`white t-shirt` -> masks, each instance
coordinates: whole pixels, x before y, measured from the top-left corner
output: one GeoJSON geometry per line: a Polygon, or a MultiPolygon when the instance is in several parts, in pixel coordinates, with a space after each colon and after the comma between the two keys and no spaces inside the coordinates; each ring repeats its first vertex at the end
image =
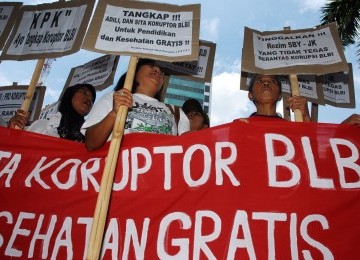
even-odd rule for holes
{"type": "Polygon", "coordinates": [[[62,115],[59,111],[57,113],[53,115],[48,119],[39,119],[33,122],[26,130],[28,131],[42,134],[55,137],[60,137],[57,129],[60,123],[62,115]]]}
{"type": "MultiPolygon", "coordinates": [[[[163,103],[154,98],[142,94],[136,93],[133,96],[133,107],[128,110],[127,118],[126,119],[124,133],[139,132],[144,132],[165,134],[174,135],[181,134],[190,130],[190,124],[188,119],[184,112],[180,109],[180,118],[178,123],[178,127],[176,127],[175,119],[169,108],[163,103]]],[[[84,135],[87,128],[95,124],[96,124],[106,117],[113,107],[113,92],[110,92],[101,97],[94,105],[84,123],[81,130],[84,135]]],[[[107,139],[110,140],[111,136],[107,139]]]]}

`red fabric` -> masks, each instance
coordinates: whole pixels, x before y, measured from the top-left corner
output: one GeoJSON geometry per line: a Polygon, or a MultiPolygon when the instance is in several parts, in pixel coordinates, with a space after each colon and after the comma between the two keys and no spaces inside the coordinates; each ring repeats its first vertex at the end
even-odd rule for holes
{"type": "MultiPolygon", "coordinates": [[[[351,126],[272,121],[247,123],[236,121],[232,123],[186,134],[179,137],[149,134],[128,134],[123,139],[114,182],[117,186],[112,194],[102,256],[106,259],[159,259],[177,255],[181,259],[277,259],[303,259],[308,254],[314,259],[360,259],[360,213],[359,206],[360,200],[359,129],[351,126]],[[171,187],[163,185],[167,179],[171,180],[171,187]]],[[[87,152],[82,144],[27,132],[0,127],[0,259],[34,258],[81,259],[86,255],[85,242],[89,234],[94,210],[108,146],[94,152],[87,152]]]]}

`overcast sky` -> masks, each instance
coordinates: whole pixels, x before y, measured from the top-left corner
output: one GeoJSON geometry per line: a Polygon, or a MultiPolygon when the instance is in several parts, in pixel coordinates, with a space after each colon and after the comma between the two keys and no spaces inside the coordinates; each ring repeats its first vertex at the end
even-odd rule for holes
{"type": "MultiPolygon", "coordinates": [[[[200,39],[216,43],[216,53],[212,84],[212,100],[210,115],[212,126],[230,122],[239,117],[246,117],[256,109],[248,100],[246,91],[240,90],[241,51],[243,44],[244,26],[260,31],[278,31],[289,25],[292,29],[312,28],[320,24],[321,13],[320,9],[327,0],[278,0],[274,1],[264,0],[199,0],[166,0],[155,2],[181,5],[192,4],[201,4],[200,39]]],[[[46,90],[44,105],[55,102],[61,92],[71,68],[81,65],[104,54],[81,50],[77,53],[56,59],[52,64],[50,72],[45,81],[46,90]]],[[[0,65],[0,76],[1,86],[11,85],[15,81],[20,85],[28,85],[35,68],[36,61],[3,61],[0,65]]],[[[345,118],[358,110],[337,108],[328,105],[319,107],[319,122],[334,123],[339,123],[345,118]]],[[[359,66],[356,62],[355,45],[344,50],[347,61],[353,64],[356,100],[359,95],[360,81],[359,66]]],[[[115,83],[128,66],[128,57],[123,56],[120,60],[115,79],[115,83]]],[[[29,5],[54,2],[55,1],[29,0],[23,0],[24,4],[29,5]]],[[[110,91],[113,87],[109,87],[98,94],[110,91]]],[[[4,2],[15,2],[12,0],[4,2]]],[[[360,103],[356,102],[358,107],[360,103]]]]}

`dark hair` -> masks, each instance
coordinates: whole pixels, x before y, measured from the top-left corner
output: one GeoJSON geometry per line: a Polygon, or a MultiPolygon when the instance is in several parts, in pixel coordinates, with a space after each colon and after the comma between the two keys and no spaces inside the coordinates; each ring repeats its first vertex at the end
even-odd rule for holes
{"type": "MultiPolygon", "coordinates": [[[[253,87],[255,83],[255,81],[257,77],[258,76],[262,74],[254,74],[251,79],[248,90],[249,90],[250,93],[252,93],[253,87]]],[[[276,78],[274,79],[276,80],[279,87],[279,91],[280,95],[282,93],[282,89],[281,82],[278,75],[268,75],[276,78]]]]}
{"type": "Polygon", "coordinates": [[[79,131],[81,127],[84,122],[84,116],[76,112],[72,105],[72,99],[76,91],[83,88],[86,88],[90,90],[93,96],[92,101],[95,102],[96,97],[96,93],[95,89],[92,85],[88,84],[77,84],[67,88],[61,98],[58,110],[62,115],[59,125],[57,129],[60,137],[66,139],[79,142],[84,142],[85,138],[83,134],[79,131]]]}
{"type": "MultiPolygon", "coordinates": [[[[136,92],[137,87],[139,84],[136,80],[136,75],[140,68],[144,65],[154,65],[158,66],[155,60],[149,59],[139,59],[137,63],[135,71],[135,75],[131,92],[134,93],[136,92]]],[[[114,92],[123,88],[125,83],[126,73],[124,73],[119,79],[115,87],[114,88],[114,92]]],[[[155,98],[160,101],[161,99],[161,94],[163,87],[162,85],[159,91],[158,91],[154,97],[155,98]]]]}
{"type": "Polygon", "coordinates": [[[204,124],[207,124],[210,128],[210,121],[208,116],[207,113],[203,110],[202,106],[198,100],[196,99],[191,98],[191,99],[186,100],[182,106],[182,110],[183,110],[185,114],[187,114],[191,112],[200,112],[202,115],[204,119],[204,124]]]}
{"type": "Polygon", "coordinates": [[[59,106],[58,111],[62,113],[72,112],[73,110],[72,103],[71,101],[74,95],[77,90],[85,87],[91,91],[93,97],[92,101],[95,102],[96,96],[96,91],[94,87],[90,84],[89,84],[83,83],[85,84],[78,84],[68,87],[65,91],[61,98],[59,106]]]}

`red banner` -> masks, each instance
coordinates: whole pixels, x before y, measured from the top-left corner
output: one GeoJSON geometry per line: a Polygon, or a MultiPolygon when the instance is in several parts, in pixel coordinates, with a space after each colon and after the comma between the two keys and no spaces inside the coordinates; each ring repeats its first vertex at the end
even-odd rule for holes
{"type": "MultiPolygon", "coordinates": [[[[360,259],[360,209],[360,189],[359,129],[351,126],[326,124],[275,122],[237,122],[182,135],[178,137],[150,134],[131,134],[124,136],[117,167],[101,255],[103,259],[331,259],[360,259]]],[[[82,144],[27,132],[0,127],[0,258],[69,259],[83,259],[86,253],[94,210],[108,146],[94,152],[88,152],[82,144]]]]}

